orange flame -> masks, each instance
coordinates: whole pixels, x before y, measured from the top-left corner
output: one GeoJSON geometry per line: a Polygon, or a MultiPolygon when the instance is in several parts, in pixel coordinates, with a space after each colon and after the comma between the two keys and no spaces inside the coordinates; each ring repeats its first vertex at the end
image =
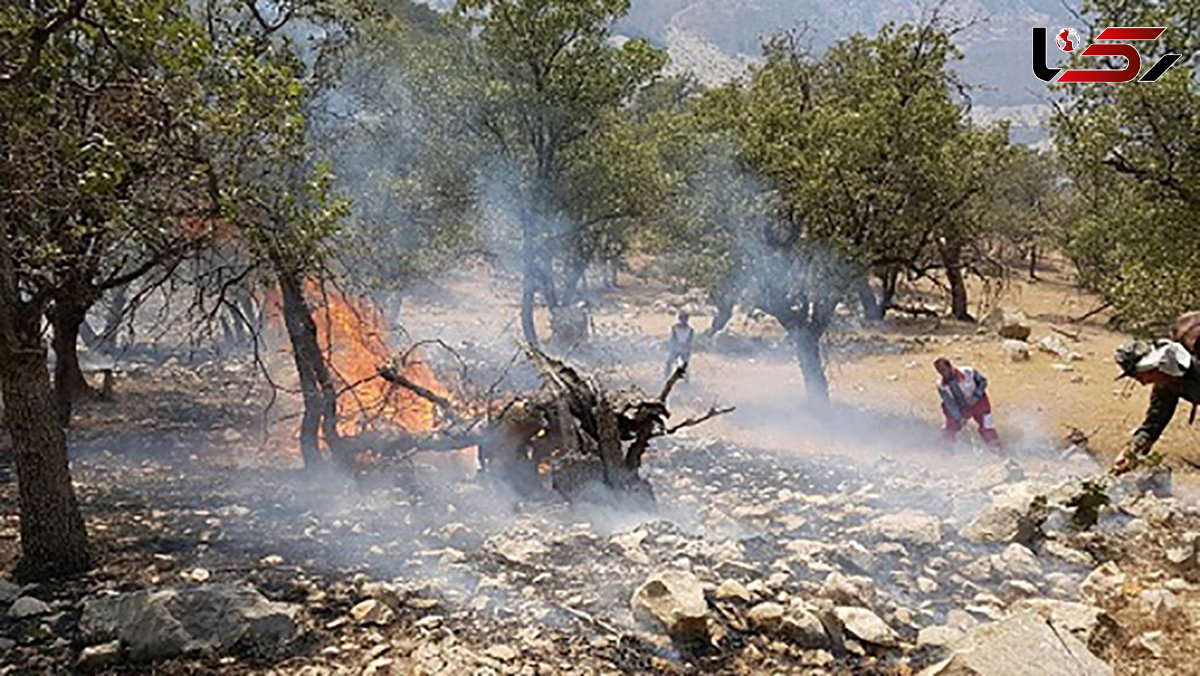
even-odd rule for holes
{"type": "MultiPolygon", "coordinates": [[[[377,368],[390,361],[389,338],[381,313],[369,299],[349,297],[335,289],[324,288],[310,279],[307,292],[312,301],[319,342],[326,351],[326,359],[340,391],[338,430],[342,435],[352,435],[383,426],[397,426],[411,433],[428,432],[437,427],[439,413],[434,404],[405,389],[393,385],[377,376],[377,368]]],[[[405,377],[443,397],[450,398],[449,392],[438,380],[429,365],[415,356],[410,356],[402,367],[405,377]]]]}

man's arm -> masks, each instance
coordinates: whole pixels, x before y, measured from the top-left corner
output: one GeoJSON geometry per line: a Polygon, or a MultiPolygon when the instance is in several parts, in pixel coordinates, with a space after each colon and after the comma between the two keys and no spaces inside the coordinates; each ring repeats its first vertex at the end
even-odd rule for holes
{"type": "Polygon", "coordinates": [[[956,420],[961,420],[963,416],[952,396],[948,393],[946,389],[938,386],[937,390],[942,402],[943,409],[948,416],[956,420]]]}
{"type": "Polygon", "coordinates": [[[1143,424],[1134,432],[1133,439],[1134,450],[1140,453],[1147,452],[1157,441],[1171,420],[1177,407],[1179,395],[1171,389],[1164,387],[1154,387],[1151,392],[1149,405],[1143,424]]]}
{"type": "Polygon", "coordinates": [[[983,397],[986,393],[987,383],[987,379],[980,371],[976,370],[974,373],[975,384],[974,395],[974,399],[977,401],[983,397]]]}

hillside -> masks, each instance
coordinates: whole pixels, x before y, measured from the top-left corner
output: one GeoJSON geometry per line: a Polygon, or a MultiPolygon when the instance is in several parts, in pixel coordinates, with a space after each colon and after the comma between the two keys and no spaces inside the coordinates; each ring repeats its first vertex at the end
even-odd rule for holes
{"type": "MultiPolygon", "coordinates": [[[[812,0],[634,0],[630,14],[618,25],[618,30],[633,36],[645,37],[669,49],[676,70],[692,72],[708,84],[730,78],[759,55],[762,38],[773,33],[803,27],[818,50],[840,38],[857,32],[870,33],[888,21],[906,22],[919,18],[926,3],[889,0],[851,0],[835,3],[812,0]]],[[[957,0],[946,4],[944,12],[957,22],[972,24],[958,36],[964,57],[957,70],[973,88],[972,95],[978,115],[986,119],[1002,117],[1014,120],[1014,141],[1031,142],[1045,137],[1037,122],[1044,113],[1045,84],[1033,76],[1028,64],[1031,27],[1069,25],[1078,22],[1059,0],[957,0]]]]}

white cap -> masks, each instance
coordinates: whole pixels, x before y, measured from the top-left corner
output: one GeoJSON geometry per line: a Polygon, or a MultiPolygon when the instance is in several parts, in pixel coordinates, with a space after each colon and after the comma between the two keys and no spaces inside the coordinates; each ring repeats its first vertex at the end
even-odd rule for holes
{"type": "Polygon", "coordinates": [[[1155,347],[1137,363],[1136,372],[1144,372],[1156,370],[1175,377],[1182,376],[1192,364],[1192,355],[1180,344],[1175,342],[1162,340],[1155,343],[1155,347]]]}

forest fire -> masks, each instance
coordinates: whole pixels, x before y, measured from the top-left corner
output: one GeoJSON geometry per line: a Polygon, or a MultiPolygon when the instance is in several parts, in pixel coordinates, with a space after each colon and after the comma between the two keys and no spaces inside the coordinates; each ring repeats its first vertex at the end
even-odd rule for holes
{"type": "MultiPolygon", "coordinates": [[[[319,342],[324,348],[331,371],[339,388],[339,434],[350,436],[384,426],[397,426],[410,433],[429,432],[437,427],[438,412],[434,404],[409,391],[391,384],[377,376],[377,367],[390,361],[389,336],[381,314],[369,298],[351,297],[335,289],[325,288],[310,280],[308,288],[313,304],[319,342]]],[[[403,362],[404,377],[448,399],[449,393],[437,378],[428,364],[413,353],[403,362]]]]}

